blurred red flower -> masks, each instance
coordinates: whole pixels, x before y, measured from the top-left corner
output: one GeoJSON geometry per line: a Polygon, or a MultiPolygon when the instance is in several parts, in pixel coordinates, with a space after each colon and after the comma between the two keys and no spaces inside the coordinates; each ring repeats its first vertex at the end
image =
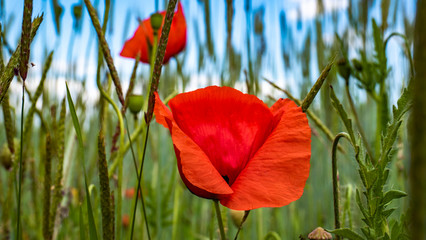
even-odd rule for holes
{"type": "MultiPolygon", "coordinates": [[[[147,18],[140,23],[133,37],[126,41],[120,54],[120,56],[131,58],[136,58],[137,54],[140,53],[140,61],[146,63],[150,63],[150,49],[152,48],[153,40],[153,30],[151,26],[150,18],[147,18]]],[[[178,6],[173,18],[166,49],[164,58],[163,63],[167,63],[171,57],[176,55],[183,50],[186,44],[186,23],[185,18],[182,7],[179,1],[178,6]]],[[[159,13],[163,16],[163,21],[161,26],[158,32],[158,41],[161,36],[162,27],[164,23],[164,19],[166,12],[164,11],[159,13]]]]}
{"type": "Polygon", "coordinates": [[[294,102],[288,99],[280,99],[270,108],[255,96],[242,93],[234,88],[213,86],[191,92],[179,94],[169,102],[170,110],[164,105],[156,92],[155,114],[157,122],[169,129],[176,153],[178,169],[183,181],[191,192],[200,197],[219,200],[222,205],[235,210],[249,210],[262,207],[281,207],[301,197],[307,179],[309,175],[310,157],[311,132],[306,115],[294,102]]]}

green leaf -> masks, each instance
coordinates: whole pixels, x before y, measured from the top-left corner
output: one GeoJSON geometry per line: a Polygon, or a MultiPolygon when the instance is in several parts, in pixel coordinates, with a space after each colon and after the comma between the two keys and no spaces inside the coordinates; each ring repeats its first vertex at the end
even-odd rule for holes
{"type": "Polygon", "coordinates": [[[360,196],[359,190],[357,188],[356,190],[356,202],[359,208],[365,219],[363,219],[366,224],[370,226],[372,225],[370,221],[370,215],[367,211],[363,204],[362,203],[360,196]]]}
{"type": "Polygon", "coordinates": [[[388,209],[382,212],[382,214],[384,218],[388,218],[394,211],[395,210],[397,209],[395,208],[390,208],[392,209],[388,209]]]}
{"type": "Polygon", "coordinates": [[[342,105],[336,96],[332,86],[330,86],[330,94],[331,102],[336,111],[337,111],[345,126],[351,139],[352,145],[355,145],[356,143],[355,136],[353,131],[351,119],[349,119],[347,114],[342,105]]]}
{"type": "Polygon", "coordinates": [[[66,82],[67,97],[68,103],[70,110],[75,131],[76,131],[78,141],[79,145],[80,148],[83,149],[83,144],[81,130],[78,118],[76,114],[76,113],[73,101],[71,97],[71,95],[69,91],[68,85],[66,82]]]}
{"type": "Polygon", "coordinates": [[[352,230],[347,228],[342,228],[340,229],[336,229],[328,232],[333,233],[341,237],[347,238],[351,240],[363,240],[364,238],[352,230]]]}
{"type": "Polygon", "coordinates": [[[392,200],[400,198],[407,196],[407,193],[404,192],[399,190],[391,190],[387,192],[386,192],[383,198],[381,203],[384,205],[385,205],[391,202],[392,200]]]}
{"type": "Polygon", "coordinates": [[[400,97],[397,102],[397,107],[393,106],[393,118],[392,123],[388,124],[386,135],[383,141],[383,145],[381,151],[380,162],[383,169],[389,161],[390,158],[386,159],[391,151],[394,143],[398,134],[398,130],[402,123],[402,119],[405,113],[411,108],[412,104],[412,98],[410,95],[410,91],[404,88],[400,97]]]}
{"type": "Polygon", "coordinates": [[[86,199],[89,222],[89,225],[90,239],[98,240],[96,227],[94,219],[90,196],[88,188],[86,172],[84,162],[84,150],[82,137],[81,130],[79,122],[71,96],[67,83],[66,82],[67,98],[69,107],[73,122],[74,128],[76,132],[79,144],[79,149],[81,164],[83,168],[84,177],[85,185],[86,199]]]}
{"type": "Polygon", "coordinates": [[[376,182],[379,175],[378,169],[376,167],[375,169],[369,170],[367,170],[366,175],[366,179],[368,184],[369,185],[365,187],[368,189],[370,189],[375,183],[376,182]]]}

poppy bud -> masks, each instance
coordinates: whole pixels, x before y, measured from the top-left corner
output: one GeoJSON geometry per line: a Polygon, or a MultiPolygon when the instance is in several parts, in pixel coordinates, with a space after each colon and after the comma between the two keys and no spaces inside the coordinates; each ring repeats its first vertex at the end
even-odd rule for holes
{"type": "Polygon", "coordinates": [[[351,70],[347,61],[346,58],[342,58],[337,61],[338,71],[338,73],[347,81],[349,79],[351,72],[351,70]]]}
{"type": "Polygon", "coordinates": [[[11,169],[13,163],[12,159],[12,155],[7,145],[8,144],[4,144],[0,152],[0,161],[3,166],[6,170],[10,170],[10,167],[11,169]]]}
{"type": "Polygon", "coordinates": [[[332,235],[326,231],[322,228],[321,227],[317,227],[317,228],[310,233],[309,232],[308,239],[312,240],[327,239],[332,239],[332,235]]]}
{"type": "Polygon", "coordinates": [[[130,95],[129,97],[128,106],[130,110],[133,114],[138,114],[142,108],[144,99],[142,95],[130,95]]]}
{"type": "Polygon", "coordinates": [[[230,209],[230,212],[232,220],[236,227],[240,227],[240,226],[242,223],[245,213],[245,211],[241,210],[236,210],[230,209]]]}
{"type": "Polygon", "coordinates": [[[356,70],[361,71],[362,71],[363,67],[361,62],[357,59],[352,59],[352,63],[354,66],[356,70]]]}
{"type": "Polygon", "coordinates": [[[163,17],[162,15],[158,13],[155,13],[151,15],[150,20],[151,26],[155,32],[159,29],[160,29],[161,25],[162,25],[163,17]]]}

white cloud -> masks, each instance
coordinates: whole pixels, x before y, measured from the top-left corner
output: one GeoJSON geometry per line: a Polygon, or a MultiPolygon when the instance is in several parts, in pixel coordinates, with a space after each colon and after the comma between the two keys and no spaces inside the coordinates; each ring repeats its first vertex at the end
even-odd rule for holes
{"type": "MultiPolygon", "coordinates": [[[[298,1],[292,1],[292,4],[288,4],[295,7],[288,9],[286,13],[288,17],[288,20],[293,21],[299,20],[300,16],[303,21],[314,19],[316,15],[318,6],[317,4],[317,0],[302,0],[298,1]]],[[[327,14],[329,12],[343,10],[347,8],[349,3],[348,0],[323,0],[324,9],[327,14]]]]}

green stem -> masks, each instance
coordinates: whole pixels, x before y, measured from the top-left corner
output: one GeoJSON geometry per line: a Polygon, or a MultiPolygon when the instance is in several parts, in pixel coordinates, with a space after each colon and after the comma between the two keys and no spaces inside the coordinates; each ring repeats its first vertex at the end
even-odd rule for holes
{"type": "MultiPolygon", "coordinates": [[[[368,142],[364,131],[360,121],[353,101],[350,93],[348,84],[346,84],[345,87],[346,93],[349,101],[350,107],[354,116],[356,125],[357,125],[358,129],[365,147],[368,155],[369,155],[371,161],[375,166],[376,162],[376,159],[375,159],[370,146],[368,142]]],[[[347,81],[346,81],[347,83],[349,82],[347,81]]]]}
{"type": "Polygon", "coordinates": [[[414,69],[414,65],[411,53],[410,46],[410,45],[406,36],[400,33],[394,32],[393,32],[386,38],[385,43],[385,49],[386,49],[388,42],[393,36],[398,36],[404,39],[405,46],[407,53],[407,57],[409,60],[410,65],[410,69],[411,77],[414,77],[415,72],[414,69]]]}
{"type": "Polygon", "coordinates": [[[238,240],[237,239],[242,228],[242,226],[246,220],[250,212],[250,210],[246,210],[248,211],[245,211],[244,215],[239,226],[236,234],[234,238],[234,240],[238,240]]]}
{"type": "MultiPolygon", "coordinates": [[[[157,34],[154,30],[153,42],[151,54],[150,59],[150,74],[149,79],[151,80],[153,75],[154,68],[155,62],[155,54],[157,50],[157,34]]],[[[143,109],[146,110],[148,106],[148,103],[150,95],[148,93],[144,102],[144,104],[143,109]]],[[[147,89],[151,89],[152,80],[151,82],[150,80],[148,83],[147,89]]]]}
{"type": "MultiPolygon", "coordinates": [[[[144,141],[144,145],[142,155],[142,160],[138,176],[138,183],[137,190],[135,196],[134,212],[133,216],[131,232],[130,239],[133,239],[134,225],[134,219],[136,214],[137,204],[137,200],[141,186],[141,182],[143,170],[144,163],[145,159],[148,136],[149,127],[149,123],[146,128],[146,132],[144,141]]],[[[142,191],[141,194],[141,199],[144,216],[145,223],[148,237],[148,239],[151,239],[149,229],[146,212],[143,196],[142,191]]]]}
{"type": "Polygon", "coordinates": [[[23,144],[23,136],[24,114],[24,110],[25,90],[25,81],[23,81],[22,91],[22,95],[21,116],[21,124],[20,129],[21,127],[20,140],[20,155],[19,168],[18,189],[18,199],[17,216],[17,220],[16,237],[18,240],[21,239],[20,228],[20,219],[21,213],[20,215],[21,203],[21,188],[22,174],[23,144]]]}
{"type": "MultiPolygon", "coordinates": [[[[337,170],[337,152],[336,154],[337,147],[339,140],[343,137],[347,139],[351,142],[350,135],[344,132],[339,133],[335,136],[332,147],[332,169],[333,189],[334,210],[335,225],[335,229],[339,229],[340,227],[339,203],[339,191],[338,187],[337,170]]],[[[341,238],[338,236],[336,236],[336,239],[338,240],[341,238]]]]}
{"type": "Polygon", "coordinates": [[[117,205],[116,220],[116,236],[121,237],[121,230],[120,226],[121,222],[120,223],[121,217],[121,208],[122,200],[121,196],[122,188],[123,161],[124,151],[124,124],[122,115],[120,110],[118,107],[103,89],[100,80],[100,78],[97,78],[97,86],[101,94],[112,106],[117,115],[119,121],[120,133],[120,146],[117,157],[118,161],[118,177],[117,196],[118,194],[117,202],[116,207],[117,205]]]}
{"type": "Polygon", "coordinates": [[[219,204],[217,199],[213,199],[214,204],[217,218],[218,223],[220,232],[221,240],[226,240],[226,237],[224,228],[221,214],[219,204]]]}
{"type": "Polygon", "coordinates": [[[167,44],[175,7],[176,7],[177,0],[170,0],[168,4],[167,10],[161,35],[158,46],[158,50],[156,52],[156,56],[150,85],[149,96],[148,108],[146,118],[146,122],[148,123],[151,121],[153,113],[155,102],[155,98],[154,93],[157,91],[163,62],[167,44]]]}
{"type": "Polygon", "coordinates": [[[121,86],[119,77],[112,58],[111,53],[106,40],[103,32],[98,18],[96,14],[97,14],[95,9],[91,3],[90,0],[84,0],[85,4],[87,8],[92,21],[94,27],[98,36],[99,42],[106,62],[111,74],[111,76],[113,80],[119,100],[122,105],[126,104],[125,103],[121,86]]]}

